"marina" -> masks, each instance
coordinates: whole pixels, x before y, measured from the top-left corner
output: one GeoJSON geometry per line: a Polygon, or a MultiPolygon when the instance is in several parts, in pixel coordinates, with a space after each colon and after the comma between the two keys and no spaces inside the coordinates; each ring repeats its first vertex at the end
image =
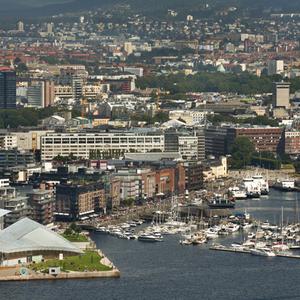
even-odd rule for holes
{"type": "MultiPolygon", "coordinates": [[[[91,232],[91,237],[99,248],[101,248],[118,267],[122,275],[118,281],[107,279],[83,281],[72,281],[74,280],[49,282],[45,280],[42,284],[37,281],[32,281],[29,286],[21,282],[6,282],[3,291],[4,297],[9,298],[13,291],[15,299],[21,299],[25,290],[29,296],[37,293],[41,294],[40,299],[50,299],[49,295],[71,300],[70,291],[72,291],[72,299],[82,299],[83,296],[97,298],[101,290],[101,299],[155,299],[166,298],[185,299],[187,294],[193,294],[189,299],[233,299],[257,299],[256,295],[259,291],[262,299],[297,299],[300,290],[296,281],[300,272],[300,262],[297,254],[288,257],[282,254],[269,258],[252,255],[238,248],[230,249],[233,244],[240,245],[246,235],[240,230],[232,234],[219,235],[212,240],[193,246],[186,246],[179,243],[182,238],[182,234],[168,234],[163,237],[164,242],[150,243],[124,239],[98,231],[91,232]],[[211,250],[214,244],[224,244],[223,248],[218,251],[211,250]],[[264,282],[263,286],[258,284],[256,289],[251,288],[255,282],[264,282]],[[220,285],[224,288],[216,291],[215,287],[220,285]],[[264,289],[265,285],[272,286],[272,289],[264,289]],[[247,272],[247,280],[245,280],[244,272],[247,272]],[[277,274],[275,279],[273,273],[277,274]]],[[[284,224],[293,223],[297,217],[295,213],[295,204],[298,198],[296,193],[292,192],[284,193],[270,189],[269,195],[258,200],[250,199],[236,202],[234,213],[244,214],[246,210],[254,220],[261,220],[261,226],[266,227],[269,219],[269,226],[274,223],[280,228],[282,206],[284,212],[283,216],[284,224]]],[[[153,226],[156,222],[145,223],[131,228],[141,231],[153,226]]],[[[255,233],[256,228],[251,228],[247,234],[255,233]]]]}

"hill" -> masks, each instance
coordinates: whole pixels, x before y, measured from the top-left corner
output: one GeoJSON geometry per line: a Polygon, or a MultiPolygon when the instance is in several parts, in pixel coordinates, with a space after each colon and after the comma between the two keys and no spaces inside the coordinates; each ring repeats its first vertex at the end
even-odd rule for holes
{"type": "Polygon", "coordinates": [[[237,7],[240,12],[251,15],[262,15],[263,13],[280,12],[300,12],[300,1],[265,0],[187,0],[101,0],[26,0],[0,0],[1,10],[0,15],[4,16],[25,17],[44,16],[61,13],[70,12],[77,12],[85,10],[92,10],[96,8],[112,8],[117,4],[126,4],[130,5],[132,11],[137,13],[141,12],[154,15],[159,14],[168,9],[173,9],[179,12],[192,12],[197,13],[206,10],[210,10],[216,12],[228,7],[233,6],[237,7]],[[204,8],[205,4],[209,4],[209,8],[204,8]]]}

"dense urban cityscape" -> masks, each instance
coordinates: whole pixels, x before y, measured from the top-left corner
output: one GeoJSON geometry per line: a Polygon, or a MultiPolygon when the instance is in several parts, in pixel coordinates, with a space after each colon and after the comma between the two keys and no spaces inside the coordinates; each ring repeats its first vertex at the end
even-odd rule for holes
{"type": "Polygon", "coordinates": [[[6,298],[45,299],[55,298],[70,299],[115,299],[299,299],[299,290],[294,278],[288,283],[285,278],[297,277],[299,272],[300,226],[297,196],[300,190],[300,6],[296,0],[285,3],[278,1],[205,1],[141,1],[49,0],[44,3],[1,0],[0,23],[0,280],[6,298]],[[256,292],[249,288],[258,282],[262,287],[256,292]],[[281,273],[275,284],[272,272],[281,273]],[[28,291],[25,281],[37,292],[28,291]]]}

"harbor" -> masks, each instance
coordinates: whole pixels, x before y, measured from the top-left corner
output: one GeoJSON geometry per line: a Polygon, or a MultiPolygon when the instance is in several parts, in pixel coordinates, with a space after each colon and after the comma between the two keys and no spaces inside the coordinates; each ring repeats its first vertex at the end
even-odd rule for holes
{"type": "MultiPolygon", "coordinates": [[[[236,252],[220,251],[214,251],[209,249],[214,244],[223,244],[228,247],[235,243],[239,245],[243,240],[243,235],[241,231],[225,236],[220,236],[206,243],[195,246],[184,246],[179,243],[181,236],[177,234],[164,236],[164,241],[156,243],[147,243],[136,240],[128,240],[95,231],[91,233],[91,237],[98,247],[104,251],[119,269],[122,275],[119,280],[99,280],[79,281],[75,280],[59,281],[32,281],[29,286],[24,282],[10,282],[0,283],[3,287],[3,297],[9,298],[13,290],[16,299],[20,299],[25,292],[32,296],[38,293],[42,300],[49,299],[49,295],[55,298],[71,299],[69,292],[72,290],[72,299],[82,299],[82,290],[87,298],[97,298],[101,292],[101,299],[169,299],[175,295],[175,299],[185,299],[188,294],[190,299],[259,299],[255,296],[259,293],[262,299],[297,299],[299,292],[297,281],[300,274],[300,263],[299,259],[280,257],[269,258],[236,252]],[[216,286],[222,286],[222,289],[216,290],[216,286]],[[272,286],[272,288],[265,288],[265,286],[272,286]]],[[[235,213],[244,213],[245,209],[255,220],[266,221],[280,225],[281,219],[281,207],[284,207],[284,224],[295,222],[295,204],[298,196],[294,192],[284,193],[272,189],[268,196],[256,200],[248,199],[236,202],[235,213]]],[[[144,223],[137,226],[141,229],[151,224],[144,223]]]]}

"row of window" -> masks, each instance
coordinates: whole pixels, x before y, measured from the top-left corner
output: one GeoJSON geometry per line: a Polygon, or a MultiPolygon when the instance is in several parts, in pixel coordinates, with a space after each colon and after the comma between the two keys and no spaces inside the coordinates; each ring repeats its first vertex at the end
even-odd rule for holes
{"type": "Polygon", "coordinates": [[[114,144],[125,143],[123,144],[132,143],[160,143],[164,141],[160,138],[78,138],[55,138],[53,139],[47,138],[43,140],[45,144],[96,144],[100,143],[103,144],[114,144]]]}

